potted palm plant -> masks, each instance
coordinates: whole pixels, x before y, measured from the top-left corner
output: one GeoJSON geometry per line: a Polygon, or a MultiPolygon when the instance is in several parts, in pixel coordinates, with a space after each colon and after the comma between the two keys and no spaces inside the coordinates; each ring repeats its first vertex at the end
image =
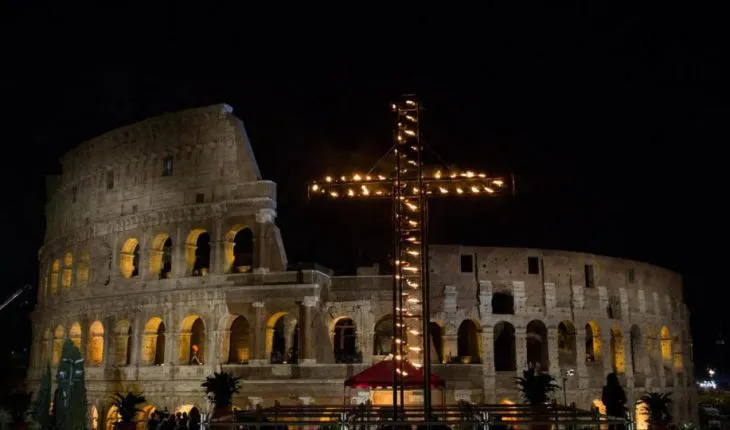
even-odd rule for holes
{"type": "MultiPolygon", "coordinates": [[[[550,415],[547,409],[547,404],[550,400],[550,395],[559,387],[555,382],[555,378],[547,372],[538,372],[535,368],[531,367],[523,372],[523,376],[515,378],[523,401],[532,406],[533,418],[534,421],[549,421],[550,415]]],[[[538,430],[549,429],[551,424],[532,424],[531,429],[538,430]]]]}
{"type": "Polygon", "coordinates": [[[136,427],[136,423],[135,419],[138,413],[143,411],[137,406],[144,404],[146,401],[145,397],[138,393],[128,392],[125,394],[115,393],[113,397],[112,405],[117,408],[118,414],[119,412],[120,421],[114,424],[116,429],[117,430],[134,430],[136,427]]]}
{"type": "Polygon", "coordinates": [[[672,402],[670,393],[648,392],[643,395],[639,400],[638,403],[642,403],[645,411],[649,418],[649,428],[653,430],[663,430],[668,429],[672,419],[672,417],[669,411],[669,406],[672,402]]]}
{"type": "Polygon", "coordinates": [[[233,419],[233,408],[232,403],[233,399],[233,395],[238,393],[240,389],[239,384],[241,378],[234,375],[228,372],[214,372],[213,376],[208,376],[202,385],[208,397],[214,405],[209,421],[224,421],[233,419]]]}

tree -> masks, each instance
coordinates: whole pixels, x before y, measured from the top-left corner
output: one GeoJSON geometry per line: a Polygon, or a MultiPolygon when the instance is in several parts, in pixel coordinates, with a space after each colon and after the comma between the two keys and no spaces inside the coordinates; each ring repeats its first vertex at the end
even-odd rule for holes
{"type": "Polygon", "coordinates": [[[51,420],[50,414],[51,398],[51,376],[50,363],[47,363],[41,381],[40,389],[37,395],[34,406],[33,415],[35,421],[41,430],[47,430],[50,428],[51,420]]]}
{"type": "Polygon", "coordinates": [[[84,373],[84,361],[79,350],[70,340],[66,340],[63,346],[61,359],[59,363],[56,377],[58,386],[54,400],[54,423],[57,429],[64,430],[85,430],[87,423],[87,403],[84,373]]]}

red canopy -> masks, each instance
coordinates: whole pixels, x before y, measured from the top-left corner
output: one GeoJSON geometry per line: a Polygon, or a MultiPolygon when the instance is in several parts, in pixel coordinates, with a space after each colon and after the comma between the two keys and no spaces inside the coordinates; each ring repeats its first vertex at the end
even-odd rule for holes
{"type": "MultiPolygon", "coordinates": [[[[396,360],[384,360],[376,364],[349,378],[345,382],[346,386],[354,388],[366,388],[389,387],[393,386],[393,367],[396,360]]],[[[403,377],[403,382],[404,388],[423,388],[423,372],[408,361],[402,363],[402,369],[407,375],[403,377]]],[[[444,387],[444,381],[436,375],[430,374],[431,387],[444,387]]],[[[401,363],[398,361],[399,369],[401,363]]]]}

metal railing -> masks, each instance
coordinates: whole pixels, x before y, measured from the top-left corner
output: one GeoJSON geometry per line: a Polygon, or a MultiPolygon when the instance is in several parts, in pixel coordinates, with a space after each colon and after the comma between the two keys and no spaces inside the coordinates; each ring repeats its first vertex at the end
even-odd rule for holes
{"type": "Polygon", "coordinates": [[[316,428],[335,430],[420,430],[472,429],[476,430],[522,428],[575,430],[593,428],[622,428],[628,430],[634,430],[630,420],[602,415],[596,412],[555,405],[547,405],[537,408],[527,405],[488,404],[478,405],[465,404],[431,408],[431,417],[426,417],[422,406],[399,408],[397,415],[391,406],[377,406],[370,404],[355,406],[282,406],[278,404],[270,408],[259,408],[255,410],[237,411],[230,420],[208,422],[203,425],[210,430],[276,430],[299,429],[312,430],[316,428]]]}

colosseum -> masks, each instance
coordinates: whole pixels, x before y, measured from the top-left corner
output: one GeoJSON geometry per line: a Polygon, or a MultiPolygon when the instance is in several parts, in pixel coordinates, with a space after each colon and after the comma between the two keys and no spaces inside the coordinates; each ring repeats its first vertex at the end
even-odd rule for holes
{"type": "MultiPolygon", "coordinates": [[[[151,404],[146,409],[188,410],[209,408],[200,385],[205,376],[222,369],[243,377],[242,390],[236,399],[236,407],[281,404],[342,405],[367,401],[388,403],[389,392],[343,389],[344,380],[390,353],[392,276],[380,273],[377,266],[359,268],[353,276],[335,276],[322,266],[290,267],[278,226],[276,184],[262,178],[243,125],[228,105],[215,105],[161,116],[126,126],[87,141],[62,157],[62,175],[49,178],[45,244],[39,252],[40,284],[37,308],[32,316],[34,332],[29,383],[36,388],[45,364],[58,365],[63,340],[70,339],[84,353],[91,428],[108,428],[115,415],[109,397],[116,391],[141,390],[151,404]]],[[[617,372],[631,403],[646,391],[672,391],[675,420],[684,423],[696,416],[688,311],[683,301],[680,275],[645,263],[581,253],[548,250],[434,245],[430,249],[431,314],[433,371],[446,381],[445,389],[434,393],[434,402],[465,400],[476,403],[519,402],[513,377],[530,364],[551,372],[566,389],[555,396],[584,408],[602,407],[599,399],[607,373],[617,372]]],[[[419,393],[409,393],[408,402],[418,403],[419,393]]]]}

